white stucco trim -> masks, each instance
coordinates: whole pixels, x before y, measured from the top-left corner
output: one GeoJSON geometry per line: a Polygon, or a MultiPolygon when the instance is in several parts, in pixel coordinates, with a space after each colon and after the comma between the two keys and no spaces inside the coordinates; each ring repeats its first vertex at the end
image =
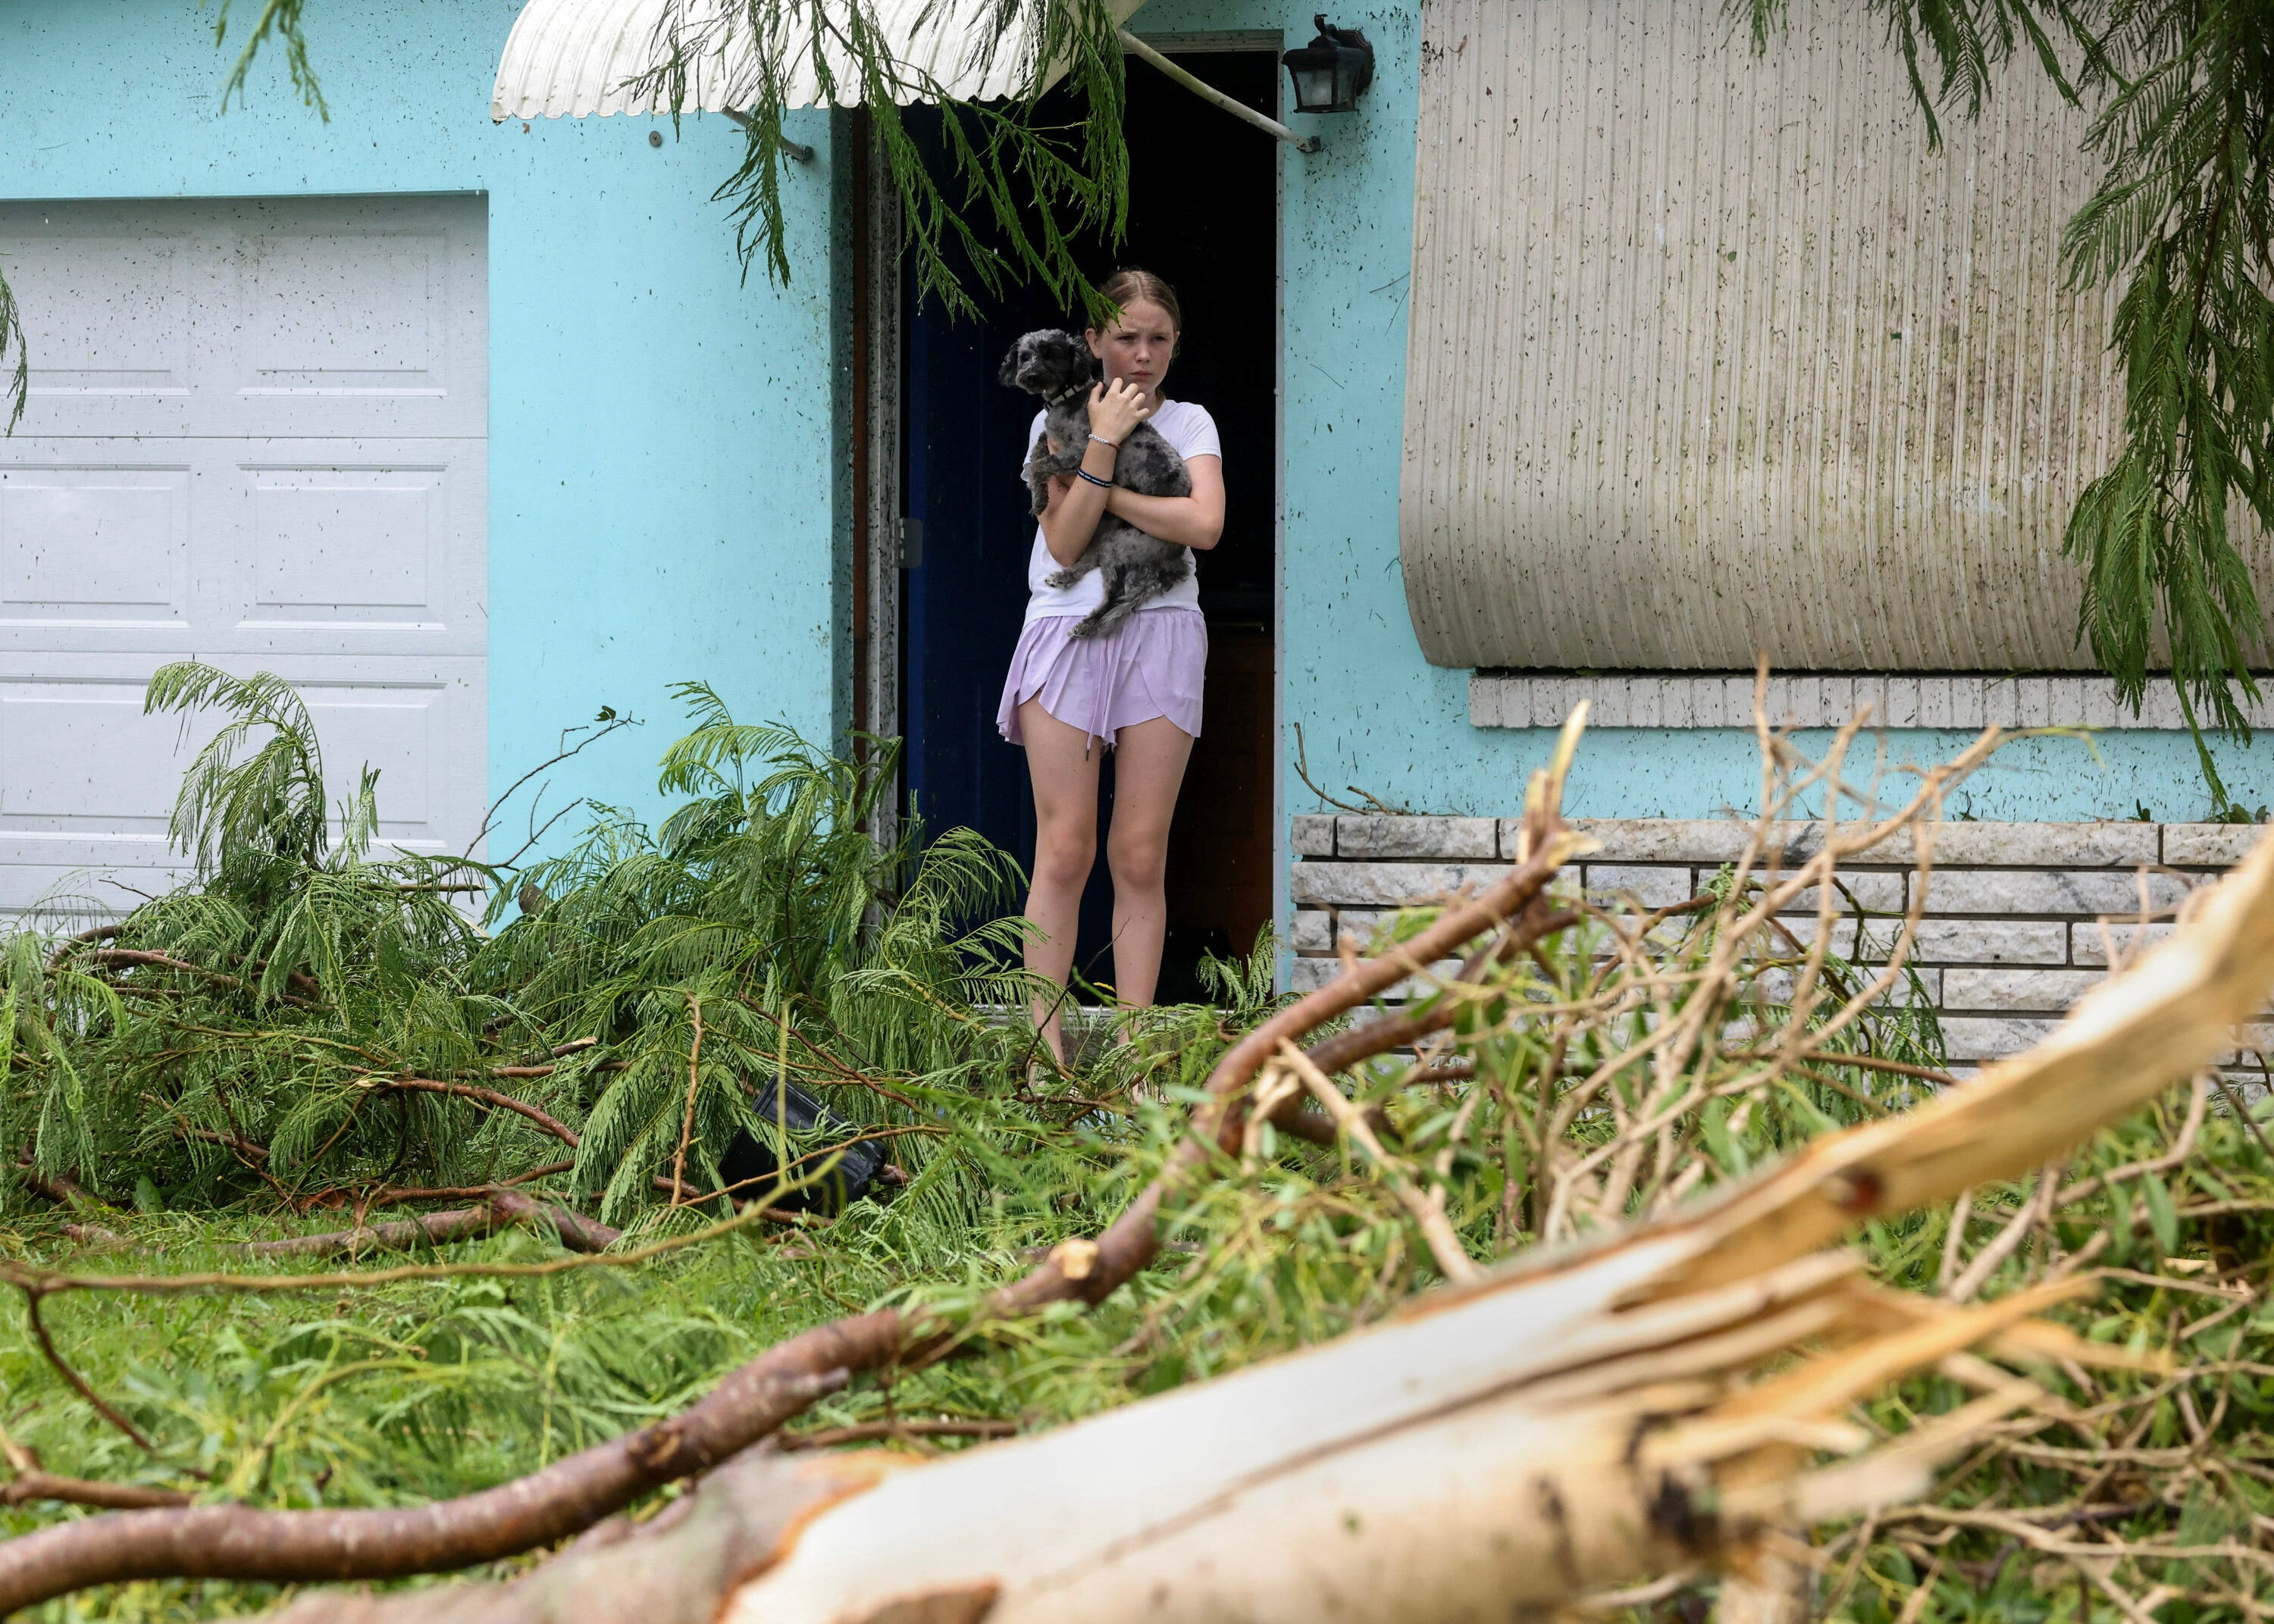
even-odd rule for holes
{"type": "MultiPolygon", "coordinates": [[[[811,30],[788,19],[763,54],[755,48],[741,7],[715,0],[528,0],[506,41],[493,91],[493,120],[671,112],[665,98],[636,86],[642,77],[669,59],[674,39],[686,49],[689,68],[676,112],[748,110],[759,101],[764,56],[781,74],[783,106],[858,105],[862,81],[852,61],[833,51],[827,89],[814,60],[811,30]]],[[[995,0],[870,0],[870,15],[905,71],[893,99],[912,102],[930,84],[957,96],[983,101],[1025,93],[1036,72],[1036,49],[1025,34],[997,36],[995,0]]],[[[1126,21],[1144,0],[1110,0],[1115,22],[1126,21]]]]}
{"type": "MultiPolygon", "coordinates": [[[[1992,725],[2008,727],[2074,726],[2159,731],[2182,730],[2187,725],[2172,685],[2161,677],[2151,681],[2138,717],[2120,701],[2106,677],[2082,674],[2007,675],[1980,673],[1901,674],[1776,675],[1769,678],[1766,709],[1772,726],[1838,727],[1868,703],[1874,725],[1974,731],[1992,725]]],[[[1580,698],[1589,702],[1591,727],[1750,727],[1753,725],[1755,678],[1751,673],[1582,675],[1477,673],[1470,683],[1470,720],[1480,728],[1557,727],[1580,698]]],[[[2245,708],[2253,727],[2274,726],[2274,690],[2268,700],[2245,708]]]]}

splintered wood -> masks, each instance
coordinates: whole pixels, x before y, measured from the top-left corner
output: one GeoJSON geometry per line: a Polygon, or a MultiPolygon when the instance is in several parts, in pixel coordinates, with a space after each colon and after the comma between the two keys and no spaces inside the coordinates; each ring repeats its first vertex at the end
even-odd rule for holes
{"type": "Polygon", "coordinates": [[[2274,847],[2262,844],[2170,942],[2089,996],[2047,1041],[1905,1115],[1834,1134],[1712,1205],[1424,1300],[1402,1321],[1062,1429],[888,1476],[813,1517],[727,1608],[731,1624],[836,1624],[923,1615],[924,1598],[986,1595],[989,1624],[1238,1618],[1260,1623],[1395,1617],[1404,1624],[1485,1619],[1679,1567],[1731,1560],[1766,1528],[1847,1515],[1920,1492],[1931,1468],[1999,1417],[2043,1396],[2026,1380],[2006,1379],[1955,1414],[1878,1452],[1841,1414],[1856,1400],[1968,1348],[2023,1362],[2105,1353],[2029,1315],[2087,1286],[2064,1280],[1982,1307],[1955,1308],[1869,1288],[1832,1244],[1862,1218],[1943,1200],[1974,1184],[2024,1173],[2212,1061],[2274,984],[2274,847]]]}

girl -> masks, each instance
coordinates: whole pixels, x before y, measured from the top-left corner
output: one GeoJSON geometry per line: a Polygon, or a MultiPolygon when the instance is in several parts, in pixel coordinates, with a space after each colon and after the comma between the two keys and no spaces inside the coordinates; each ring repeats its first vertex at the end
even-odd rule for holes
{"type": "MultiPolygon", "coordinates": [[[[1119,312],[1110,327],[1088,329],[1087,340],[1104,374],[1088,399],[1089,433],[1080,477],[1055,479],[1030,554],[1027,616],[998,711],[1000,733],[1027,748],[1039,830],[1026,915],[1037,929],[1026,944],[1026,966],[1063,990],[1073,962],[1081,898],[1096,858],[1100,743],[1117,751],[1116,788],[1107,856],[1113,883],[1113,964],[1116,995],[1126,1008],[1153,1003],[1165,931],[1164,864],[1171,820],[1191,748],[1200,731],[1207,637],[1193,572],[1105,636],[1076,641],[1067,630],[1103,600],[1103,580],[1093,570],[1064,590],[1046,587],[1046,577],[1080,558],[1107,511],[1155,537],[1201,552],[1216,547],[1224,524],[1224,501],[1218,432],[1206,410],[1162,393],[1181,329],[1181,311],[1170,286],[1147,271],[1123,269],[1100,289],[1119,312]],[[1182,498],[1146,497],[1112,485],[1118,441],[1148,420],[1186,459],[1193,494],[1182,498]]],[[[1033,1016],[1053,1054],[1064,1062],[1058,1002],[1038,999],[1033,1016]]],[[[1036,413],[1028,451],[1043,434],[1044,413],[1036,413]]]]}

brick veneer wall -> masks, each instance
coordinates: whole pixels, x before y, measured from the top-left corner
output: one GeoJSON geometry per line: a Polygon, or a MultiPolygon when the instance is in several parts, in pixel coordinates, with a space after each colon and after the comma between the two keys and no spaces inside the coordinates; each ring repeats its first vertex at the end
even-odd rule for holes
{"type": "MultiPolygon", "coordinates": [[[[2187,889],[2234,863],[2265,830],[2220,824],[1948,823],[1939,827],[1913,964],[1940,1014],[1950,1061],[1962,1067],[2030,1046],[2085,989],[2105,974],[2110,956],[2169,932],[2169,923],[2140,923],[2142,903],[2165,920],[2187,889]]],[[[1337,934],[1351,931],[1363,945],[1385,912],[1425,903],[1504,868],[1514,857],[1516,820],[1433,816],[1311,816],[1293,819],[1293,989],[1305,991],[1332,976],[1337,934]]],[[[1589,894],[1630,894],[1651,907],[1682,900],[1742,852],[1752,827],[1735,820],[1578,820],[1601,847],[1576,866],[1589,894]]],[[[1864,958],[1884,957],[1916,883],[1907,836],[1842,867],[1844,881],[1858,903],[1886,919],[1866,922],[1864,958]]],[[[1788,860],[1811,850],[1819,831],[1797,824],[1788,832],[1788,860]]],[[[1844,918],[1834,936],[1837,951],[1855,955],[1857,925],[1844,918]]],[[[1812,914],[1812,898],[1792,911],[1812,914]]]]}

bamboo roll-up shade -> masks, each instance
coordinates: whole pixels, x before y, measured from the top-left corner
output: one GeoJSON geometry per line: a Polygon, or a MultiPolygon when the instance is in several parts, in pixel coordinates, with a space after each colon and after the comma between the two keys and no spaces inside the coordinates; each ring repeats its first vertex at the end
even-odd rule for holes
{"type": "MultiPolygon", "coordinates": [[[[2065,103],[2025,47],[1977,123],[1951,110],[1932,153],[1897,49],[1864,4],[1797,1],[1788,30],[1758,57],[1716,0],[1426,0],[1401,515],[1401,552],[1412,617],[1428,659],[1452,666],[1748,669],[1760,650],[1782,669],[2059,670],[2090,664],[2075,642],[2079,572],[2059,548],[2073,501],[2119,445],[2123,390],[2105,348],[2115,295],[2064,292],[2059,239],[2097,174],[2080,146],[2089,115],[2065,103]]],[[[2249,539],[2258,579],[2271,580],[2263,536],[2249,539]]]]}

